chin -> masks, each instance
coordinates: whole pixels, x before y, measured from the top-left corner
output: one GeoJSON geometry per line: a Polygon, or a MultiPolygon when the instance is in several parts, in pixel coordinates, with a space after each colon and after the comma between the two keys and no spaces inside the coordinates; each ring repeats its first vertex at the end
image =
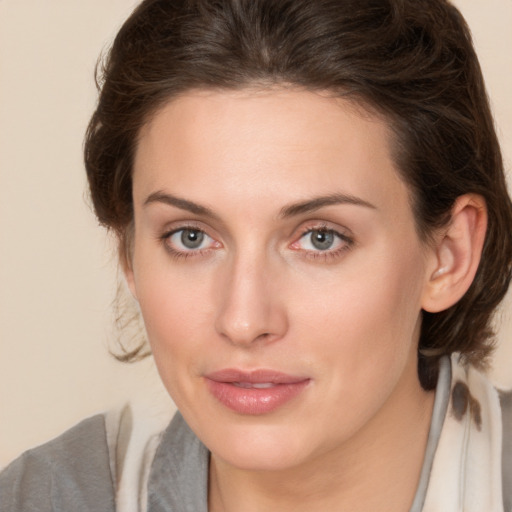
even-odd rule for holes
{"type": "Polygon", "coordinates": [[[300,464],[301,460],[307,458],[306,447],[312,445],[298,433],[294,433],[292,428],[283,426],[267,425],[258,426],[246,426],[228,429],[223,433],[219,433],[216,439],[212,439],[209,448],[213,455],[230,465],[239,469],[249,471],[280,471],[289,469],[300,464]]]}

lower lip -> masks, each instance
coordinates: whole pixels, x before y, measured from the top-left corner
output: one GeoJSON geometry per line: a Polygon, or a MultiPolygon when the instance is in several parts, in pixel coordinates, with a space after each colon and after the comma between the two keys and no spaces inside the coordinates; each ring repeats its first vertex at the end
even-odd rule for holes
{"type": "Polygon", "coordinates": [[[295,383],[278,384],[272,387],[263,389],[257,388],[244,388],[236,386],[232,383],[220,382],[209,379],[206,379],[209,390],[213,396],[228,408],[238,413],[246,415],[259,415],[269,413],[281,407],[294,398],[303,391],[309,382],[309,379],[295,383]]]}

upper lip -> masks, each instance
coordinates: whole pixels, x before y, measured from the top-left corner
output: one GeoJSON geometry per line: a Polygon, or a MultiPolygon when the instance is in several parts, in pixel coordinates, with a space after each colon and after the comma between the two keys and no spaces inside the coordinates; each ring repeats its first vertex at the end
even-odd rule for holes
{"type": "Polygon", "coordinates": [[[278,371],[269,369],[243,370],[238,369],[228,368],[208,373],[205,377],[216,382],[231,383],[245,383],[256,384],[261,383],[284,384],[293,384],[309,380],[307,377],[292,375],[278,371]]]}

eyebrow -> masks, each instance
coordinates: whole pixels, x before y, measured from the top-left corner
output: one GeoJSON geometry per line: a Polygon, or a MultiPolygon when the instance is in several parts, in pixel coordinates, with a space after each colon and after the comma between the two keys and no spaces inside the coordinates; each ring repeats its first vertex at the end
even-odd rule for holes
{"type": "MultiPolygon", "coordinates": [[[[348,194],[337,193],[325,196],[318,197],[296,203],[286,206],[281,209],[279,217],[286,218],[312,212],[327,206],[343,204],[347,204],[364,207],[376,210],[376,206],[358,197],[348,194]]],[[[215,219],[219,219],[218,215],[214,213],[211,209],[193,202],[161,191],[157,191],[149,195],[144,202],[144,207],[154,203],[161,203],[176,207],[194,214],[215,219]]]]}
{"type": "Polygon", "coordinates": [[[329,195],[318,197],[289,205],[281,209],[280,214],[281,218],[285,218],[312,212],[327,206],[343,204],[347,204],[364,207],[372,209],[377,209],[376,206],[358,197],[349,194],[337,193],[329,195]]]}
{"type": "Polygon", "coordinates": [[[144,206],[147,206],[153,203],[163,203],[192,213],[196,215],[217,219],[220,219],[212,210],[206,207],[185,199],[177,197],[161,191],[157,191],[149,195],[144,202],[144,206]]]}

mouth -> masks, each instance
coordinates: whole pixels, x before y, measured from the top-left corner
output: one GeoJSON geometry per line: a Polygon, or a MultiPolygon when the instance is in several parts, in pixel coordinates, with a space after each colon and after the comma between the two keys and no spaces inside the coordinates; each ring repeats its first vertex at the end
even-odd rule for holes
{"type": "Polygon", "coordinates": [[[267,383],[260,383],[240,382],[233,382],[232,384],[236,387],[247,389],[266,389],[274,387],[278,385],[279,384],[267,383]]]}
{"type": "Polygon", "coordinates": [[[310,378],[291,375],[277,371],[264,369],[251,371],[245,371],[234,369],[225,369],[205,375],[208,391],[222,404],[236,413],[244,415],[259,415],[272,412],[283,406],[302,393],[310,382],[310,378]]]}

